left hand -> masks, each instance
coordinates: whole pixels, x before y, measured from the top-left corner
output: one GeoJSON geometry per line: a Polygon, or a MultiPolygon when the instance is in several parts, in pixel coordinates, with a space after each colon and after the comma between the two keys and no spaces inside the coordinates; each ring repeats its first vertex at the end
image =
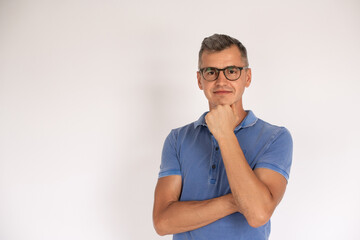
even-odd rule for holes
{"type": "Polygon", "coordinates": [[[217,140],[222,137],[227,135],[228,134],[232,133],[239,122],[240,118],[235,108],[235,104],[231,104],[233,105],[219,105],[217,106],[213,109],[205,116],[205,120],[210,131],[217,140]]]}

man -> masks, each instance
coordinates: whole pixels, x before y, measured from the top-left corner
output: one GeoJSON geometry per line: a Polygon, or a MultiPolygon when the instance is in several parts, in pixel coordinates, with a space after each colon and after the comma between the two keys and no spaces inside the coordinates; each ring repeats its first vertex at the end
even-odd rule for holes
{"type": "Polygon", "coordinates": [[[252,111],[243,110],[242,95],[251,82],[251,70],[248,63],[246,48],[236,39],[226,35],[215,34],[203,40],[199,54],[199,70],[197,74],[198,86],[204,93],[209,103],[210,111],[205,113],[196,121],[183,127],[172,130],[166,139],[164,145],[158,182],[156,187],[153,214],[154,227],[159,235],[174,234],[173,239],[204,239],[208,240],[215,239],[268,239],[270,232],[270,218],[283,196],[287,185],[292,158],[292,137],[286,128],[272,125],[256,117],[252,111]]]}

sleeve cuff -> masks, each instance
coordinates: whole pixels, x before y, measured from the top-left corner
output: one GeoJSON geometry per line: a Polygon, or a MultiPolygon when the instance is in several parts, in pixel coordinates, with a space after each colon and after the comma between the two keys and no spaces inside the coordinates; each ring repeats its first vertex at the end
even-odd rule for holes
{"type": "Polygon", "coordinates": [[[289,180],[289,174],[287,172],[275,165],[267,163],[258,163],[255,168],[265,168],[270,169],[279,173],[284,176],[287,181],[289,180]]]}
{"type": "Polygon", "coordinates": [[[180,170],[167,170],[169,171],[160,172],[158,178],[161,178],[166,176],[175,175],[181,175],[181,174],[180,170]]]}

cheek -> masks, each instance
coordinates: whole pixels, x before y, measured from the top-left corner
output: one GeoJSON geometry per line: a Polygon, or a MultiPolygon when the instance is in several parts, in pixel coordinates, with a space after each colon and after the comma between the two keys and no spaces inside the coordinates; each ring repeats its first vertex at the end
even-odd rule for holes
{"type": "Polygon", "coordinates": [[[203,88],[203,90],[206,97],[207,95],[207,97],[211,95],[211,91],[207,88],[203,88]]]}
{"type": "Polygon", "coordinates": [[[202,85],[203,89],[202,89],[204,93],[204,94],[208,99],[211,98],[212,94],[212,90],[211,86],[208,85],[208,84],[204,84],[202,85]]]}
{"type": "Polygon", "coordinates": [[[203,92],[210,92],[211,86],[209,83],[205,83],[203,82],[201,83],[202,89],[203,90],[205,91],[203,92]]]}

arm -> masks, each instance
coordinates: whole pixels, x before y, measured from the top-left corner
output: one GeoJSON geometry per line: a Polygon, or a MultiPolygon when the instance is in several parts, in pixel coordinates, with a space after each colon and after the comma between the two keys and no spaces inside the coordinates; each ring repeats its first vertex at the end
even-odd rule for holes
{"type": "Polygon", "coordinates": [[[241,149],[234,133],[229,134],[225,137],[218,140],[221,151],[229,182],[238,210],[244,214],[249,224],[253,227],[258,227],[268,222],[272,214],[282,198],[286,189],[287,181],[281,174],[269,169],[263,168],[258,168],[253,171],[248,164],[241,149]]]}
{"type": "Polygon", "coordinates": [[[268,222],[273,212],[283,196],[286,188],[287,182],[285,178],[280,174],[272,170],[263,168],[258,168],[253,171],[246,160],[236,137],[233,131],[239,120],[236,112],[234,106],[225,106],[219,106],[206,115],[206,121],[210,130],[218,141],[230,186],[238,211],[242,213],[252,227],[258,227],[268,222]]]}
{"type": "Polygon", "coordinates": [[[237,211],[237,209],[231,193],[217,198],[201,201],[179,201],[179,197],[181,192],[181,176],[175,175],[164,177],[159,179],[155,191],[155,196],[153,212],[153,221],[156,232],[160,235],[173,234],[193,230],[202,227],[237,211]]]}

